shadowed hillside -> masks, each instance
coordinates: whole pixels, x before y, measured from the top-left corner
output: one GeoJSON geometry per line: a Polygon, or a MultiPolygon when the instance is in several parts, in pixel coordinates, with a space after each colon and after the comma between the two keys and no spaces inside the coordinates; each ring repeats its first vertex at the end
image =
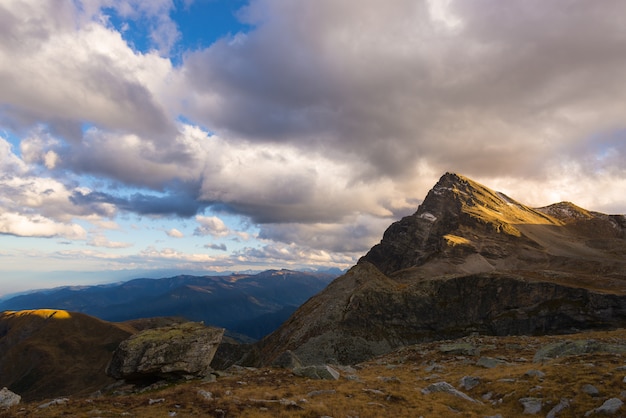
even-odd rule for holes
{"type": "Polygon", "coordinates": [[[128,325],[108,323],[80,313],[70,313],[63,310],[41,309],[16,312],[7,311],[0,314],[0,387],[6,386],[18,393],[26,400],[41,399],[48,397],[75,394],[87,395],[114,381],[103,373],[114,349],[135,330],[128,325]]]}

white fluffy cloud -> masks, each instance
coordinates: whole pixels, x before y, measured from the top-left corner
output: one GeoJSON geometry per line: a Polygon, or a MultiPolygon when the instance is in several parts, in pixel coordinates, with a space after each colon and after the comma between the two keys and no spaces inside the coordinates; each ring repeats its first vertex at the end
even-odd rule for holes
{"type": "MultiPolygon", "coordinates": [[[[18,129],[33,123],[46,123],[54,131],[72,140],[79,140],[83,123],[95,124],[111,130],[125,130],[145,135],[151,139],[164,139],[175,133],[175,126],[158,96],[162,92],[171,69],[170,61],[154,53],[142,54],[134,52],[123,39],[120,33],[100,22],[88,19],[70,2],[46,2],[19,0],[11,0],[0,5],[0,35],[0,61],[6,64],[0,66],[0,102],[7,104],[0,115],[6,123],[18,129]]],[[[115,2],[122,8],[121,2],[115,2]]]]}
{"type": "Polygon", "coordinates": [[[195,229],[194,234],[198,235],[203,236],[209,235],[215,237],[223,237],[227,236],[231,234],[230,230],[221,219],[215,216],[196,216],[196,221],[198,222],[199,226],[195,229]]]}
{"type": "MultiPolygon", "coordinates": [[[[588,145],[598,141],[597,135],[613,135],[623,129],[626,90],[620,76],[626,69],[622,56],[626,40],[618,17],[626,12],[624,4],[614,1],[602,4],[558,1],[547,4],[521,1],[505,4],[494,0],[421,2],[399,0],[383,3],[375,1],[353,2],[326,0],[294,4],[271,0],[254,0],[243,15],[258,28],[245,35],[220,41],[208,49],[189,54],[184,66],[190,89],[188,113],[223,134],[236,134],[251,141],[269,144],[286,143],[351,164],[350,180],[392,178],[398,185],[425,173],[415,170],[418,161],[437,174],[450,170],[489,180],[507,176],[532,180],[538,185],[554,174],[554,168],[587,158],[588,145]]],[[[626,168],[623,158],[606,161],[606,168],[623,176],[626,168]]],[[[584,178],[594,173],[583,165],[581,173],[571,172],[584,178]]],[[[616,193],[611,199],[622,201],[616,193]]],[[[425,194],[424,189],[411,197],[425,194]]],[[[616,155],[624,157],[623,148],[616,155]]]]}
{"type": "Polygon", "coordinates": [[[167,231],[166,232],[167,235],[172,238],[183,238],[184,236],[184,234],[182,232],[175,228],[173,228],[167,231]]]}
{"type": "Polygon", "coordinates": [[[38,214],[32,215],[28,215],[11,212],[5,212],[0,215],[0,234],[6,234],[24,237],[61,237],[71,239],[83,239],[87,236],[84,228],[77,224],[67,224],[58,222],[42,216],[38,214]]]}

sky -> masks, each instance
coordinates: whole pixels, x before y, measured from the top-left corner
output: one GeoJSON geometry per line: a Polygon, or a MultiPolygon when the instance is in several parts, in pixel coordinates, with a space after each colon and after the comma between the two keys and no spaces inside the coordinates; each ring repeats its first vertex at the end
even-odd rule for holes
{"type": "Polygon", "coordinates": [[[0,4],[0,296],[27,289],[73,284],[101,283],[135,277],[160,277],[167,272],[222,272],[284,268],[297,269],[348,268],[380,240],[387,225],[414,212],[428,191],[445,172],[458,172],[535,208],[567,199],[587,209],[613,214],[626,214],[626,2],[569,0],[386,0],[3,0],[0,4]]]}

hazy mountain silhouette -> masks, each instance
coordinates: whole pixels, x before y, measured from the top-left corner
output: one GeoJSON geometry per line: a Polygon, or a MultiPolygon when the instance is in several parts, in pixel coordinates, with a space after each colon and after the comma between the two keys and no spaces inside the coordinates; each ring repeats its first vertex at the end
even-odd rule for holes
{"type": "Polygon", "coordinates": [[[160,279],[138,279],[118,284],[80,287],[65,287],[22,295],[0,302],[0,310],[16,310],[51,308],[84,313],[109,321],[124,321],[132,319],[165,316],[181,316],[193,321],[203,321],[208,325],[218,326],[254,339],[260,338],[277,328],[283,322],[306,300],[320,291],[336,276],[328,273],[313,273],[284,270],[270,270],[256,274],[236,274],[225,276],[192,276],[184,275],[160,279]]]}

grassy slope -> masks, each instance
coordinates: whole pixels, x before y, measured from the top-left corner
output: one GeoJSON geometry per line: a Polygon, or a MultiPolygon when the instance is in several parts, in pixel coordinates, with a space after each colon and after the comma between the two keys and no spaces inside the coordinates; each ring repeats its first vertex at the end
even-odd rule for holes
{"type": "MultiPolygon", "coordinates": [[[[506,417],[523,416],[523,408],[518,399],[529,397],[541,398],[543,405],[540,416],[544,416],[564,398],[570,399],[570,407],[560,412],[559,417],[578,417],[599,406],[607,399],[620,396],[626,385],[622,380],[626,374],[626,358],[619,354],[602,352],[562,357],[534,364],[533,357],[541,347],[556,341],[589,339],[610,344],[626,344],[626,329],[561,336],[511,337],[472,336],[459,341],[482,349],[479,354],[445,353],[441,348],[450,342],[429,343],[403,348],[395,352],[356,366],[354,371],[345,373],[339,381],[319,381],[296,377],[287,370],[268,368],[244,370],[211,382],[194,381],[141,394],[127,395],[108,395],[93,399],[74,397],[66,404],[38,410],[38,402],[22,405],[21,416],[85,416],[96,413],[101,416],[159,417],[175,412],[178,417],[199,416],[288,417],[350,416],[369,417],[387,416],[402,417],[439,417],[444,416],[481,417],[499,414],[506,417]],[[420,391],[431,383],[445,381],[458,388],[462,376],[477,376],[481,381],[474,389],[462,391],[481,402],[474,403],[443,393],[425,395],[420,391]],[[481,356],[504,358],[508,363],[489,369],[475,364],[481,356]],[[580,391],[583,384],[592,384],[600,391],[596,398],[580,391]],[[215,398],[207,401],[198,394],[199,390],[211,392],[215,398]],[[546,374],[542,378],[525,375],[530,370],[538,370],[546,374]],[[357,376],[357,380],[346,379],[349,374],[357,376]],[[332,391],[315,395],[313,391],[332,391]],[[482,398],[490,393],[490,401],[482,398]]],[[[8,412],[14,414],[20,407],[8,412]]]]}
{"type": "Polygon", "coordinates": [[[103,373],[112,353],[119,343],[135,331],[130,326],[110,323],[79,313],[69,313],[62,310],[41,309],[15,312],[8,311],[0,314],[0,386],[6,386],[26,399],[38,399],[65,394],[88,394],[114,381],[103,373]]]}

